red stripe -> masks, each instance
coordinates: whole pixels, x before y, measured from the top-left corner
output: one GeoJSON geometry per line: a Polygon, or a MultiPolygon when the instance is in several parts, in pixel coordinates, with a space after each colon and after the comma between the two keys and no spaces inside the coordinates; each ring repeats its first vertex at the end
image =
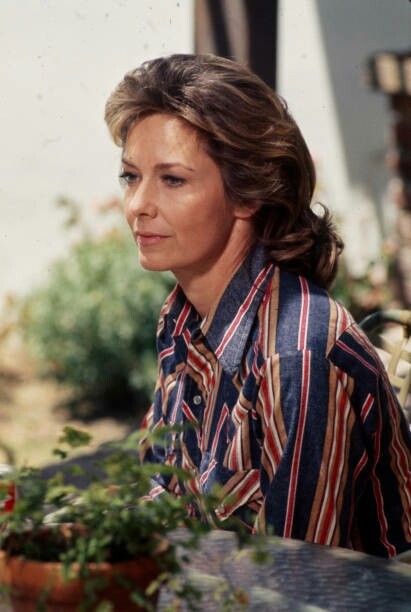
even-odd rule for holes
{"type": "Polygon", "coordinates": [[[260,309],[260,317],[257,341],[256,342],[257,347],[262,347],[265,356],[269,355],[268,354],[268,349],[267,345],[268,341],[268,330],[267,319],[269,312],[269,308],[267,308],[268,298],[272,296],[268,287],[268,291],[266,290],[264,294],[260,309]]]}
{"type": "MultiPolygon", "coordinates": [[[[330,476],[327,485],[328,492],[326,504],[320,531],[317,531],[318,535],[317,543],[325,544],[329,544],[330,529],[333,527],[333,517],[335,514],[335,505],[336,497],[339,488],[338,483],[338,474],[341,473],[341,468],[344,461],[344,444],[343,446],[344,433],[346,430],[346,420],[348,416],[347,405],[348,399],[343,389],[338,405],[338,413],[342,413],[345,408],[344,422],[338,427],[337,432],[333,432],[334,443],[332,449],[336,451],[331,455],[332,465],[331,463],[330,476]]],[[[338,421],[335,421],[335,425],[338,425],[338,421]]]]}
{"type": "Polygon", "coordinates": [[[181,334],[182,331],[188,316],[191,309],[191,304],[187,301],[182,309],[178,318],[174,329],[172,333],[173,336],[177,336],[181,334]]]}
{"type": "Polygon", "coordinates": [[[347,326],[347,314],[345,309],[339,305],[339,311],[341,318],[340,326],[342,330],[345,330],[347,326]]]}
{"type": "Polygon", "coordinates": [[[353,480],[355,484],[355,482],[366,464],[368,459],[368,455],[366,450],[365,449],[358,463],[357,464],[353,473],[353,480]]]}
{"type": "Polygon", "coordinates": [[[261,386],[264,410],[265,430],[266,428],[265,434],[268,445],[268,449],[272,454],[266,454],[271,464],[274,472],[278,465],[282,454],[282,448],[281,443],[278,437],[274,436],[274,430],[277,434],[277,428],[274,422],[274,410],[275,400],[273,396],[273,392],[274,386],[272,380],[272,372],[270,367],[266,367],[266,375],[263,380],[261,386]]]}
{"type": "Polygon", "coordinates": [[[217,461],[213,458],[210,462],[209,466],[206,471],[203,472],[199,480],[202,487],[205,483],[206,483],[211,473],[217,464],[217,461]]]}
{"type": "Polygon", "coordinates": [[[243,482],[239,483],[236,488],[229,492],[227,498],[232,502],[229,504],[224,504],[225,508],[223,513],[219,515],[226,517],[241,505],[243,505],[255,494],[254,487],[259,486],[260,478],[259,470],[254,469],[246,476],[243,482]]]}
{"type": "Polygon", "coordinates": [[[263,417],[265,420],[267,427],[267,429],[272,419],[274,407],[274,402],[271,398],[270,392],[273,388],[271,381],[271,370],[268,364],[266,368],[266,375],[263,379],[260,386],[261,396],[263,403],[263,417]]]}
{"type": "Polygon", "coordinates": [[[237,457],[236,448],[234,445],[232,452],[230,454],[229,463],[228,468],[234,471],[238,471],[238,466],[237,457]]]}
{"type": "Polygon", "coordinates": [[[361,409],[361,413],[360,414],[362,423],[366,423],[365,422],[374,404],[374,397],[370,394],[368,394],[364,403],[361,409]]]}
{"type": "Polygon", "coordinates": [[[209,393],[214,382],[213,377],[213,371],[209,361],[198,353],[193,351],[194,350],[189,350],[187,359],[187,363],[193,368],[193,370],[201,377],[205,390],[206,388],[209,393]]]}
{"type": "Polygon", "coordinates": [[[310,354],[307,350],[303,355],[303,361],[302,382],[300,406],[300,415],[297,428],[294,454],[291,469],[290,481],[285,520],[284,531],[284,537],[291,537],[295,505],[297,484],[298,484],[298,477],[302,446],[308,406],[308,402],[310,379],[310,354]]]}
{"type": "MultiPolygon", "coordinates": [[[[196,425],[198,425],[198,421],[193,413],[187,403],[183,400],[182,405],[182,410],[186,417],[187,417],[188,421],[196,425]]],[[[197,440],[198,447],[201,448],[201,431],[199,427],[195,427],[195,431],[197,440]]]]}
{"type": "MultiPolygon", "coordinates": [[[[152,403],[149,409],[145,415],[140,425],[141,429],[148,429],[152,423],[153,422],[154,408],[154,403],[152,403]]],[[[141,441],[142,445],[145,440],[145,439],[141,441]]]]}
{"type": "MultiPolygon", "coordinates": [[[[401,444],[399,439],[400,427],[400,412],[398,409],[395,399],[391,394],[387,393],[389,400],[388,404],[391,423],[392,423],[393,439],[394,442],[393,447],[396,451],[401,453],[402,461],[398,456],[398,466],[402,468],[402,474],[406,482],[410,480],[411,475],[409,470],[407,456],[404,451],[406,446],[401,444]]],[[[409,498],[409,488],[405,489],[409,498]]]]}
{"type": "Polygon", "coordinates": [[[243,496],[251,497],[252,489],[256,484],[259,484],[260,479],[260,475],[258,470],[254,470],[249,476],[245,478],[243,483],[237,493],[238,498],[237,499],[238,503],[241,500],[244,504],[243,496]]]}
{"type": "MultiPolygon", "coordinates": [[[[186,486],[187,490],[191,491],[195,496],[197,496],[201,495],[201,492],[198,480],[195,476],[194,478],[193,478],[186,482],[185,486],[186,486]]],[[[187,469],[187,468],[191,469],[190,465],[187,466],[182,464],[182,469],[187,469]]]]}
{"type": "Polygon", "coordinates": [[[182,410],[185,415],[190,422],[197,424],[199,422],[198,421],[194,414],[191,410],[187,403],[184,400],[182,403],[182,410]]]}
{"type": "MultiPolygon", "coordinates": [[[[404,509],[404,513],[408,520],[408,524],[409,530],[408,537],[411,537],[411,522],[410,503],[411,481],[410,483],[411,474],[408,465],[408,461],[406,453],[402,444],[399,438],[400,430],[400,413],[392,396],[388,393],[389,401],[389,406],[390,420],[393,434],[391,447],[396,459],[396,463],[399,475],[400,475],[404,484],[403,488],[403,492],[407,499],[408,507],[404,509]]],[[[402,485],[399,482],[399,487],[402,485]]]]}
{"type": "Polygon", "coordinates": [[[169,348],[163,349],[159,354],[159,358],[161,362],[164,358],[169,356],[173,354],[174,350],[174,346],[170,346],[169,348]]]}
{"type": "Polygon", "coordinates": [[[343,342],[339,339],[335,342],[340,348],[349,354],[352,355],[366,367],[376,375],[378,376],[379,374],[378,370],[375,368],[368,362],[364,359],[356,352],[349,347],[343,342]]]}
{"type": "Polygon", "coordinates": [[[358,497],[355,496],[355,488],[356,482],[360,474],[364,468],[368,460],[368,455],[366,449],[362,455],[353,472],[352,484],[351,491],[351,500],[350,513],[347,533],[348,533],[349,542],[351,533],[353,517],[354,517],[356,504],[358,497]]]}
{"type": "Polygon", "coordinates": [[[223,352],[226,346],[231,339],[249,308],[255,295],[268,274],[274,265],[272,263],[268,268],[264,268],[257,277],[255,282],[252,286],[249,293],[239,309],[236,316],[224,335],[220,344],[217,348],[215,352],[216,357],[219,358],[223,352]]]}
{"type": "Polygon", "coordinates": [[[169,295],[166,303],[168,307],[172,306],[175,300],[180,287],[179,286],[178,284],[177,284],[169,295]]]}
{"type": "MultiPolygon", "coordinates": [[[[379,371],[379,364],[376,360],[377,355],[376,354],[373,346],[365,335],[359,327],[353,327],[346,331],[355,339],[355,340],[367,354],[375,365],[376,367],[376,372],[379,371]]],[[[386,371],[384,369],[379,372],[385,377],[386,371]]]]}
{"type": "Polygon", "coordinates": [[[218,444],[222,428],[225,422],[228,415],[228,408],[226,403],[224,403],[217,425],[212,446],[211,449],[211,454],[214,455],[218,444]]]}
{"type": "Polygon", "coordinates": [[[156,497],[160,494],[164,492],[164,488],[160,485],[158,485],[151,489],[147,496],[148,498],[152,499],[156,497]]]}
{"type": "Polygon", "coordinates": [[[182,334],[181,334],[184,340],[187,347],[190,345],[191,341],[191,334],[188,328],[185,328],[182,332],[182,334]]]}
{"type": "Polygon", "coordinates": [[[272,466],[274,472],[279,464],[281,457],[282,452],[281,446],[279,451],[277,440],[271,428],[269,427],[266,432],[266,441],[265,445],[269,453],[267,451],[267,456],[269,459],[272,466]]]}
{"type": "Polygon", "coordinates": [[[252,362],[251,371],[253,375],[256,380],[260,377],[260,369],[258,366],[257,359],[257,355],[256,355],[252,362]]]}
{"type": "Polygon", "coordinates": [[[171,293],[168,295],[160,312],[160,322],[161,320],[163,324],[164,322],[164,317],[169,314],[170,311],[173,305],[176,300],[176,297],[179,290],[179,285],[177,284],[173,289],[171,293]]]}
{"type": "Polygon", "coordinates": [[[176,421],[176,417],[179,404],[180,406],[181,398],[183,393],[185,378],[185,372],[183,371],[179,382],[176,397],[174,403],[173,408],[170,415],[170,422],[169,420],[170,425],[174,425],[176,421]]]}
{"type": "Polygon", "coordinates": [[[380,540],[382,544],[386,549],[390,557],[396,555],[396,548],[387,540],[387,532],[388,526],[386,517],[384,513],[383,502],[383,498],[381,490],[381,485],[375,473],[375,467],[379,461],[380,455],[381,429],[381,420],[379,417],[378,422],[378,428],[374,435],[375,444],[374,445],[374,452],[375,462],[371,474],[371,479],[376,503],[377,513],[380,529],[380,540]]]}
{"type": "Polygon", "coordinates": [[[301,305],[299,326],[298,341],[298,350],[303,350],[306,348],[307,338],[308,325],[309,307],[309,302],[310,300],[308,284],[305,278],[299,277],[300,284],[301,288],[301,305]]]}

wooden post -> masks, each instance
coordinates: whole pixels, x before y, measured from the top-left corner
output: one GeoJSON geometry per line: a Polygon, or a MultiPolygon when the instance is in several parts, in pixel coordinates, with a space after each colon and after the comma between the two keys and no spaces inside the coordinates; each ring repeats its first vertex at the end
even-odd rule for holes
{"type": "Polygon", "coordinates": [[[277,0],[196,0],[195,7],[195,49],[197,53],[212,53],[245,63],[274,89],[276,84],[277,28],[277,0]]]}

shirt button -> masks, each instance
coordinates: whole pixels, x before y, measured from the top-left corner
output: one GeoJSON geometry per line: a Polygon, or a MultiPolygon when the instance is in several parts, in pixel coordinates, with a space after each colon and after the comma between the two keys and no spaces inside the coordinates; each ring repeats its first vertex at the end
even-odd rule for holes
{"type": "Polygon", "coordinates": [[[200,395],[196,395],[193,397],[193,401],[195,405],[199,405],[201,403],[202,399],[200,395]]]}

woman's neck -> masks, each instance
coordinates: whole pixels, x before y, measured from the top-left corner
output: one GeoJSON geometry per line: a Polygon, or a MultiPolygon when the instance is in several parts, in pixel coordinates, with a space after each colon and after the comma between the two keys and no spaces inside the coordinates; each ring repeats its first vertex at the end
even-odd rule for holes
{"type": "Polygon", "coordinates": [[[222,295],[229,282],[245,258],[254,241],[250,240],[234,247],[228,244],[226,249],[222,255],[216,261],[206,265],[202,271],[196,271],[195,275],[177,270],[173,272],[186,297],[193,305],[202,318],[206,317],[209,314],[212,307],[222,295]]]}

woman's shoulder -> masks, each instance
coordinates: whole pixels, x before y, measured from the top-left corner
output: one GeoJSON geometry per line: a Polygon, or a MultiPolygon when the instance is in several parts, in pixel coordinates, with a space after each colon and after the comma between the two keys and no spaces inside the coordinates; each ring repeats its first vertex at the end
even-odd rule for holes
{"type": "Polygon", "coordinates": [[[271,327],[275,327],[275,337],[273,349],[278,354],[304,350],[315,351],[327,356],[343,334],[349,328],[356,325],[351,313],[325,290],[304,276],[296,275],[277,267],[274,272],[271,283],[267,293],[267,298],[261,307],[265,310],[263,320],[270,322],[271,327]]]}
{"type": "Polygon", "coordinates": [[[374,347],[348,310],[327,292],[305,277],[292,274],[276,268],[259,317],[262,355],[267,359],[277,359],[290,373],[303,361],[302,353],[310,353],[309,362],[320,367],[324,363],[355,380],[365,388],[370,389],[375,386],[377,379],[387,386],[387,393],[391,393],[387,384],[385,369],[374,347]]]}

